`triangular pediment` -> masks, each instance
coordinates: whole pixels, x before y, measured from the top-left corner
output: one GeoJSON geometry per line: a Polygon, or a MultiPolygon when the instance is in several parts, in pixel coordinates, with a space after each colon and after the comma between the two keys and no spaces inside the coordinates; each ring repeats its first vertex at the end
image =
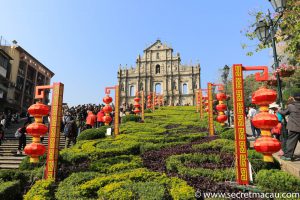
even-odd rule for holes
{"type": "Polygon", "coordinates": [[[145,49],[144,51],[154,50],[158,50],[173,49],[167,46],[167,45],[162,43],[160,40],[156,40],[156,42],[155,42],[145,49]]]}

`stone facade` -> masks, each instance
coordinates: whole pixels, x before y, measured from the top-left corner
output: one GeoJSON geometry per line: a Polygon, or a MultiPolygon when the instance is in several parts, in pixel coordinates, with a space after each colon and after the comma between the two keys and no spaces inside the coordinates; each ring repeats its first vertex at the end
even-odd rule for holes
{"type": "Polygon", "coordinates": [[[156,42],[144,50],[144,54],[137,57],[135,69],[132,67],[128,69],[121,66],[118,72],[118,80],[120,87],[120,102],[123,103],[129,104],[133,103],[135,92],[143,90],[147,95],[151,92],[159,93],[164,95],[164,100],[167,105],[195,105],[195,90],[200,88],[200,64],[196,64],[195,66],[187,66],[181,65],[181,60],[179,52],[175,56],[173,53],[173,49],[164,44],[163,45],[159,39],[156,42]]]}

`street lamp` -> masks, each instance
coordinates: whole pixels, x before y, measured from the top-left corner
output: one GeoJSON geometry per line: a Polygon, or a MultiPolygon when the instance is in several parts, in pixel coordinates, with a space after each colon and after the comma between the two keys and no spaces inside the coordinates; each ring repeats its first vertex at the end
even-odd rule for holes
{"type": "MultiPolygon", "coordinates": [[[[270,42],[271,40],[273,52],[274,64],[275,70],[279,67],[278,56],[277,57],[276,45],[275,36],[279,20],[280,20],[283,14],[283,12],[286,6],[286,0],[269,0],[269,1],[272,5],[275,11],[280,13],[279,17],[278,18],[275,23],[271,17],[270,11],[268,9],[267,20],[263,20],[256,23],[256,26],[255,33],[259,40],[263,42],[265,44],[270,42]]],[[[282,97],[281,82],[279,74],[278,73],[276,74],[277,82],[278,99],[282,108],[283,108],[282,97]]]]}
{"type": "MultiPolygon", "coordinates": [[[[223,68],[223,73],[222,75],[223,81],[225,85],[225,95],[227,91],[227,79],[229,74],[230,68],[228,65],[225,65],[223,68]]],[[[228,125],[230,128],[230,113],[228,105],[228,100],[226,101],[227,109],[228,125]]]]}
{"type": "MultiPolygon", "coordinates": [[[[286,6],[286,0],[269,0],[269,1],[272,5],[275,11],[279,13],[280,14],[277,19],[275,23],[271,17],[270,11],[268,9],[267,20],[268,21],[261,21],[256,24],[256,27],[255,32],[259,40],[263,42],[265,44],[270,42],[271,40],[272,44],[274,63],[275,71],[279,66],[279,65],[276,48],[275,36],[277,29],[278,23],[282,16],[286,6]]],[[[276,73],[278,98],[281,108],[285,109],[282,100],[282,95],[281,82],[280,78],[279,73],[276,73]]],[[[287,134],[284,130],[283,133],[283,138],[284,138],[283,143],[283,147],[284,151],[286,148],[286,144],[287,134]]],[[[283,118],[283,125],[285,128],[286,124],[285,118],[283,118]]]]}

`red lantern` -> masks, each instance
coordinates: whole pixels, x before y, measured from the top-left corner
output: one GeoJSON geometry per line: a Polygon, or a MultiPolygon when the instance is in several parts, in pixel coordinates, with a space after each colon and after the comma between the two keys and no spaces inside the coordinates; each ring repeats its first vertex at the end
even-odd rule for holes
{"type": "Polygon", "coordinates": [[[45,116],[49,114],[49,107],[47,105],[40,103],[42,102],[38,102],[35,104],[31,105],[28,109],[28,113],[33,116],[40,117],[45,116]]]}
{"type": "Polygon", "coordinates": [[[227,108],[228,107],[224,104],[219,104],[216,106],[216,110],[220,112],[224,112],[227,108]]]}
{"type": "Polygon", "coordinates": [[[109,125],[112,120],[113,119],[109,116],[111,115],[105,115],[103,118],[105,125],[109,125]]]}
{"type": "Polygon", "coordinates": [[[223,123],[227,120],[227,116],[225,115],[218,115],[216,119],[218,121],[216,122],[223,123]]]}
{"type": "Polygon", "coordinates": [[[111,106],[107,104],[107,106],[106,104],[103,108],[103,112],[106,113],[111,113],[112,111],[112,107],[111,106]]]}
{"type": "Polygon", "coordinates": [[[108,94],[103,98],[103,102],[106,103],[106,104],[103,109],[103,110],[105,114],[105,116],[103,118],[105,125],[108,126],[112,120],[111,116],[110,118],[110,114],[112,111],[112,107],[109,105],[112,101],[112,96],[111,98],[108,94]]]}
{"type": "Polygon", "coordinates": [[[29,125],[28,125],[26,129],[27,133],[32,136],[34,137],[38,137],[38,139],[41,135],[45,135],[48,131],[48,127],[46,125],[39,123],[33,123],[29,125]]]}
{"type": "Polygon", "coordinates": [[[45,153],[46,149],[46,147],[40,143],[32,143],[27,145],[26,145],[24,149],[25,153],[25,154],[30,156],[30,162],[37,163],[39,161],[38,157],[43,155],[45,153]]]}
{"type": "Polygon", "coordinates": [[[209,110],[208,106],[207,108],[206,106],[205,111],[208,112],[209,110]]]}
{"type": "Polygon", "coordinates": [[[276,91],[269,89],[266,88],[266,87],[262,87],[253,93],[252,98],[252,103],[253,103],[260,106],[267,106],[277,100],[277,95],[276,91]]]}
{"type": "Polygon", "coordinates": [[[216,96],[216,97],[218,101],[222,101],[226,99],[227,98],[225,93],[218,93],[216,96]]]}
{"type": "Polygon", "coordinates": [[[270,130],[275,126],[278,124],[278,120],[277,116],[269,113],[269,104],[274,102],[276,100],[277,96],[276,92],[274,90],[268,89],[265,87],[261,87],[261,88],[253,93],[252,98],[252,103],[256,103],[254,104],[261,106],[260,109],[261,112],[254,116],[252,122],[254,126],[261,129],[261,133],[262,137],[257,139],[254,144],[254,149],[258,152],[262,153],[264,156],[264,161],[267,162],[273,162],[273,159],[272,154],[280,150],[281,146],[279,141],[276,139],[271,137],[271,133],[270,130]]]}
{"type": "Polygon", "coordinates": [[[107,104],[110,104],[112,101],[112,96],[111,98],[108,94],[103,98],[103,102],[107,104]]]}

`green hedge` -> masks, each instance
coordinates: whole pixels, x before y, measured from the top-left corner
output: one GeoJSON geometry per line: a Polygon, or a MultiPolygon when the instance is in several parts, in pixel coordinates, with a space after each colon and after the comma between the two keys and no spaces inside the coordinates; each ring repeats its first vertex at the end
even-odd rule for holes
{"type": "Polygon", "coordinates": [[[226,139],[218,139],[211,141],[211,142],[199,144],[197,145],[193,145],[193,148],[199,150],[214,150],[222,152],[231,153],[233,153],[235,150],[235,146],[234,141],[226,139]]]}
{"type": "Polygon", "coordinates": [[[39,180],[35,182],[35,183],[27,193],[28,194],[24,195],[24,200],[53,200],[54,198],[54,181],[51,179],[47,180],[39,180]]]}
{"type": "Polygon", "coordinates": [[[20,185],[20,181],[19,180],[9,181],[5,181],[0,179],[0,199],[5,200],[15,200],[22,199],[21,189],[20,185]]]}
{"type": "Polygon", "coordinates": [[[106,131],[108,127],[106,126],[101,126],[103,127],[92,129],[87,129],[81,132],[77,138],[78,141],[83,140],[92,140],[100,138],[104,138],[106,133],[106,131]]]}
{"type": "Polygon", "coordinates": [[[139,122],[141,121],[141,117],[137,115],[130,114],[130,115],[123,116],[121,119],[121,123],[125,123],[130,121],[139,122]]]}
{"type": "Polygon", "coordinates": [[[297,178],[291,175],[286,172],[278,170],[262,170],[258,172],[258,173],[255,180],[260,189],[265,192],[299,192],[300,190],[300,179],[297,178]]]}
{"type": "Polygon", "coordinates": [[[30,170],[41,167],[41,166],[45,165],[46,159],[47,157],[46,152],[44,155],[39,157],[39,162],[37,163],[30,163],[30,157],[26,156],[22,161],[19,166],[19,169],[22,170],[30,170]]]}
{"type": "Polygon", "coordinates": [[[231,140],[235,140],[234,129],[230,128],[230,129],[225,130],[220,133],[220,138],[225,139],[231,140]]]}
{"type": "Polygon", "coordinates": [[[192,168],[186,167],[187,164],[191,162],[197,163],[199,164],[203,162],[208,162],[216,164],[219,164],[221,161],[220,156],[215,154],[208,154],[197,153],[193,154],[188,154],[174,155],[169,157],[166,161],[166,167],[168,171],[173,172],[177,172],[182,175],[186,175],[194,177],[199,176],[203,176],[208,177],[215,181],[222,181],[231,179],[235,175],[234,168],[216,169],[209,169],[198,167],[200,168],[192,168]]]}
{"type": "Polygon", "coordinates": [[[98,176],[98,173],[94,172],[78,172],[80,173],[75,173],[71,174],[68,178],[65,179],[61,182],[60,183],[55,194],[55,198],[58,200],[75,199],[83,199],[79,192],[79,190],[75,187],[90,180],[98,176]]]}
{"type": "Polygon", "coordinates": [[[140,157],[139,156],[127,155],[120,155],[122,156],[118,156],[106,158],[95,161],[91,163],[90,168],[91,170],[96,171],[103,173],[113,173],[125,170],[131,169],[138,168],[142,167],[142,161],[140,157]]]}

